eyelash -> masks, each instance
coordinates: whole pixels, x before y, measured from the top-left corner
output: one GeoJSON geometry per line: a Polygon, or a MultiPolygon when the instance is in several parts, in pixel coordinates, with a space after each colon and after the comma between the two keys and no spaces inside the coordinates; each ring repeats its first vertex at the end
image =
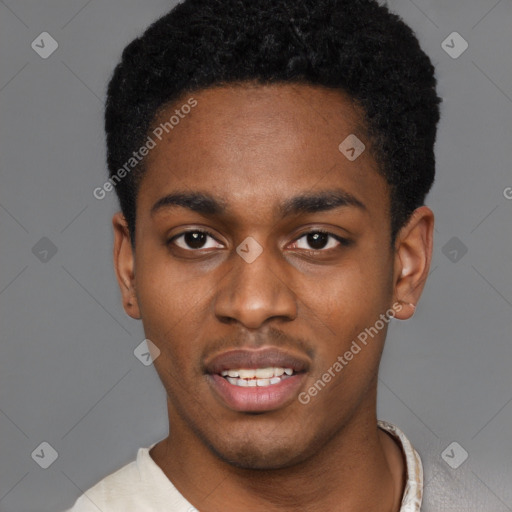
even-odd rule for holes
{"type": "MultiPolygon", "coordinates": [[[[306,236],[315,233],[319,233],[327,235],[333,238],[339,242],[341,246],[346,247],[350,246],[352,243],[352,241],[325,230],[321,229],[315,229],[303,233],[293,241],[294,243],[306,236]]],[[[200,233],[205,234],[212,238],[219,243],[213,234],[207,230],[203,229],[192,229],[180,233],[174,236],[167,241],[167,245],[171,245],[175,240],[189,233],[200,233]]],[[[315,253],[328,252],[335,249],[331,248],[332,249],[309,249],[311,250],[304,249],[300,250],[310,253],[315,253]]],[[[183,249],[192,252],[198,252],[203,249],[183,249]]]]}
{"type": "MultiPolygon", "coordinates": [[[[294,243],[310,234],[317,233],[327,235],[333,238],[339,242],[340,246],[347,247],[351,245],[352,241],[330,232],[329,231],[317,228],[303,233],[298,237],[294,241],[294,243]]],[[[336,248],[331,248],[329,249],[300,249],[303,251],[314,254],[321,253],[327,253],[331,251],[336,250],[336,248]]]]}

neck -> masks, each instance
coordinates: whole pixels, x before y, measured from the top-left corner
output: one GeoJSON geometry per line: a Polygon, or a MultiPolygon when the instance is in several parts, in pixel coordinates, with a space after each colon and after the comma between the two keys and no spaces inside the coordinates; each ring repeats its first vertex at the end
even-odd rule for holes
{"type": "Polygon", "coordinates": [[[220,459],[175,415],[171,415],[172,435],[157,444],[151,451],[151,456],[183,496],[196,507],[213,512],[223,511],[227,508],[243,512],[262,510],[270,512],[290,512],[294,511],[313,512],[329,510],[357,512],[361,511],[398,512],[404,487],[404,465],[400,449],[390,436],[377,428],[375,391],[369,403],[361,406],[348,423],[344,426],[312,457],[290,467],[270,470],[257,470],[237,468],[220,459]]]}

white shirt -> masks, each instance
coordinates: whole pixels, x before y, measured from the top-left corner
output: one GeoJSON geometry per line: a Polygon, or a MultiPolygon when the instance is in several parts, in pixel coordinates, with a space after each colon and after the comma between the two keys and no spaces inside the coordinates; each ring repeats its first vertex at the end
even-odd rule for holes
{"type": "MultiPolygon", "coordinates": [[[[151,457],[149,452],[156,443],[146,448],[139,448],[136,460],[109,475],[85,492],[67,512],[198,512],[179,492],[161,469],[151,457]]],[[[421,507],[423,487],[423,470],[420,457],[402,431],[390,423],[378,420],[378,426],[392,435],[401,447],[406,464],[407,479],[401,505],[400,512],[419,512],[421,507]]]]}

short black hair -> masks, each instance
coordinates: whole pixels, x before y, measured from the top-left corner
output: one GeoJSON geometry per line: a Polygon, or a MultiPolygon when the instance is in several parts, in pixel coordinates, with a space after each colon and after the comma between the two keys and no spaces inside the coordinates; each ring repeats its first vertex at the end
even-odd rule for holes
{"type": "MultiPolygon", "coordinates": [[[[374,0],[185,0],[151,25],[145,32],[126,47],[109,83],[105,113],[105,126],[107,138],[107,158],[110,180],[145,142],[150,128],[160,110],[194,91],[222,85],[250,82],[261,84],[284,83],[316,85],[342,90],[363,108],[365,126],[373,155],[390,188],[391,242],[416,208],[422,205],[434,181],[435,171],[434,147],[441,100],[436,93],[435,67],[422,49],[412,29],[396,14],[374,0]]],[[[135,236],[136,196],[145,165],[143,161],[114,186],[134,245],[135,236]]]]}

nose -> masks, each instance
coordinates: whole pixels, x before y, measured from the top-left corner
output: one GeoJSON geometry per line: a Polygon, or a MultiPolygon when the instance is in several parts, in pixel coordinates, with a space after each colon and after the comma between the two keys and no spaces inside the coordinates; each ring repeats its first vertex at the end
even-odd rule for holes
{"type": "Polygon", "coordinates": [[[289,269],[285,269],[286,262],[272,254],[272,250],[264,249],[262,253],[253,261],[249,263],[236,253],[231,256],[232,264],[231,270],[222,282],[216,295],[214,308],[217,318],[224,323],[237,321],[249,329],[257,329],[270,319],[278,317],[288,321],[297,318],[297,302],[295,294],[290,287],[289,269]]]}

